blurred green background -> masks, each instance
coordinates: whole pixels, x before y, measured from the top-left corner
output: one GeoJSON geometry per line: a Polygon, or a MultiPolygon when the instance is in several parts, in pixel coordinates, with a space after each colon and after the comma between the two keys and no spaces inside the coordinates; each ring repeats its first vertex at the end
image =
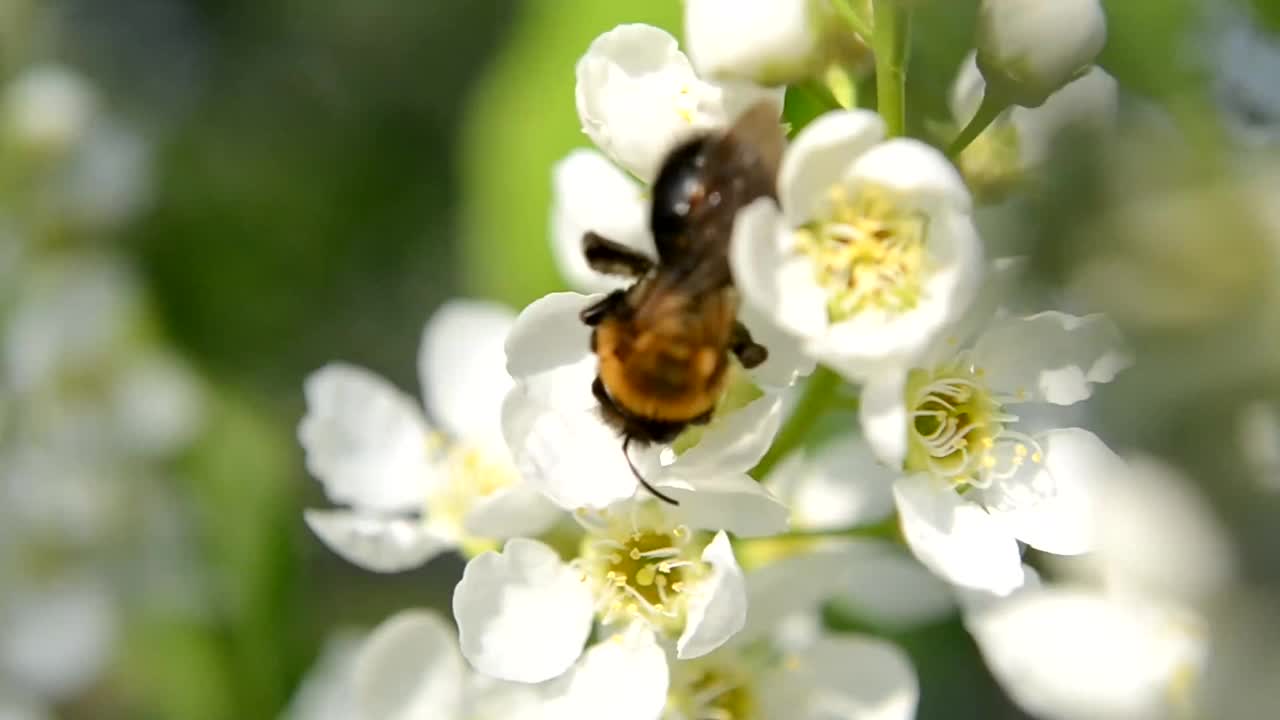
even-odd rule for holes
{"type": "MultiPolygon", "coordinates": [[[[108,241],[140,269],[158,330],[206,379],[210,407],[207,433],[177,461],[212,611],[193,618],[131,612],[117,661],[93,689],[58,709],[65,719],[273,719],[283,710],[332,629],[370,625],[408,605],[446,608],[461,562],[442,558],[423,571],[377,577],[345,564],[312,538],[302,523],[301,508],[325,504],[317,483],[307,477],[294,436],[305,374],[334,359],[362,364],[414,390],[414,358],[423,321],[441,300],[459,294],[497,298],[517,307],[559,286],[547,244],[551,165],[572,148],[589,144],[579,131],[573,101],[573,64],[595,36],[621,22],[650,22],[680,33],[679,0],[279,0],[275,2],[194,0],[66,0],[37,4],[0,0],[0,17],[21,18],[27,29],[0,35],[10,75],[16,58],[57,59],[90,77],[111,109],[142,130],[153,149],[153,196],[147,208],[108,241]]],[[[1110,41],[1101,61],[1127,92],[1164,108],[1188,127],[1215,127],[1212,69],[1189,52],[1206,28],[1205,12],[1216,0],[1111,0],[1110,41]]],[[[922,678],[921,718],[1021,718],[994,686],[958,621],[897,637],[911,652],[922,678]]],[[[971,39],[974,0],[919,2],[908,100],[917,133],[947,119],[946,90],[971,39]]],[[[1128,392],[1194,401],[1176,366],[1164,385],[1121,383],[1109,396],[1110,432],[1134,446],[1189,452],[1186,437],[1204,441],[1198,459],[1213,456],[1215,414],[1178,415],[1172,401],[1135,420],[1128,392]]],[[[1077,157],[1065,194],[1042,193],[1031,201],[1032,212],[1055,221],[1029,232],[1026,249],[1042,260],[1050,287],[1072,260],[1068,234],[1058,232],[1085,203],[1096,167],[1077,157]]],[[[1280,525],[1257,518],[1235,523],[1258,546],[1275,549],[1280,525]]],[[[1232,383],[1231,393],[1278,386],[1250,376],[1232,383]]],[[[1258,1],[1259,18],[1280,21],[1280,3],[1258,1]]]]}

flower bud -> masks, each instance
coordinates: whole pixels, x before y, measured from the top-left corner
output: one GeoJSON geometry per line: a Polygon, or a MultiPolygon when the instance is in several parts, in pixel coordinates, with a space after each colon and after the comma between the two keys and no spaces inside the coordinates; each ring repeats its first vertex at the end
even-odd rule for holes
{"type": "Polygon", "coordinates": [[[1105,15],[1098,0],[982,0],[979,11],[977,38],[977,62],[989,89],[1008,102],[1026,107],[1038,107],[1054,92],[1087,71],[1104,45],[1106,34],[1105,15]]]}
{"type": "Polygon", "coordinates": [[[820,69],[825,51],[822,29],[823,14],[813,0],[685,0],[685,43],[689,56],[700,76],[717,80],[747,80],[767,85],[773,85],[805,79],[820,69]]]}

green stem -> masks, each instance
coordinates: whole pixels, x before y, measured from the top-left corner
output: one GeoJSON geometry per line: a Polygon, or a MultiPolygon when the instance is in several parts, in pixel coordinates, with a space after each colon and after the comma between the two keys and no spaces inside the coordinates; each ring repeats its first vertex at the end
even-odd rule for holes
{"type": "Polygon", "coordinates": [[[820,367],[809,380],[802,395],[793,412],[779,432],[769,451],[753,470],[752,475],[758,479],[763,479],[787,455],[805,441],[816,424],[830,406],[839,396],[838,389],[841,381],[839,375],[824,367],[820,367]]]}
{"type": "Polygon", "coordinates": [[[870,40],[873,34],[873,29],[867,19],[850,5],[848,0],[835,0],[832,5],[837,14],[855,34],[859,35],[865,40],[870,40]]]}
{"type": "Polygon", "coordinates": [[[947,155],[952,158],[956,157],[967,147],[1008,107],[1008,103],[1000,99],[993,93],[988,91],[984,94],[981,104],[973,117],[947,149],[947,155]]]}
{"type": "Polygon", "coordinates": [[[909,43],[909,11],[903,7],[899,0],[873,0],[874,29],[872,43],[875,56],[878,110],[886,125],[888,135],[892,137],[904,135],[906,130],[905,84],[906,78],[906,67],[909,43]]]}
{"type": "Polygon", "coordinates": [[[792,530],[783,534],[763,539],[798,540],[796,541],[847,538],[875,538],[897,542],[902,541],[899,519],[895,512],[877,523],[834,530],[792,530]]]}

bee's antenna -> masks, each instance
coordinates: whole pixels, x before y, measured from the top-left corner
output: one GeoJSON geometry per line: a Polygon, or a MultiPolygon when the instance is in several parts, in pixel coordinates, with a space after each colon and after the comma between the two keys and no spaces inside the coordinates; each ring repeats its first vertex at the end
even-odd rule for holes
{"type": "Polygon", "coordinates": [[[622,446],[622,451],[633,474],[639,483],[646,489],[656,497],[663,501],[675,506],[679,505],[678,501],[658,490],[653,486],[639,473],[630,456],[628,451],[629,445],[632,439],[632,435],[627,435],[624,440],[622,446]]]}

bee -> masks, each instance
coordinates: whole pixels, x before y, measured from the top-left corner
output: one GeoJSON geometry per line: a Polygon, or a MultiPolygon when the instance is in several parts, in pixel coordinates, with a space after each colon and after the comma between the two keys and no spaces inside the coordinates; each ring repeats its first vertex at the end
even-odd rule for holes
{"type": "Polygon", "coordinates": [[[583,250],[588,264],[598,272],[635,279],[628,288],[616,290],[581,311],[581,321],[593,328],[590,345],[600,364],[592,388],[605,421],[624,437],[622,451],[638,481],[655,496],[673,505],[678,502],[655,489],[637,471],[627,450],[632,442],[642,445],[671,442],[688,426],[708,423],[727,383],[730,351],[748,370],[766,361],[767,352],[737,319],[739,300],[729,268],[728,248],[737,211],[761,197],[776,198],[776,177],[784,140],[775,105],[763,101],[747,110],[727,132],[701,135],[683,143],[668,154],[653,185],[650,227],[656,244],[657,261],[590,231],[583,236],[583,250]]]}

